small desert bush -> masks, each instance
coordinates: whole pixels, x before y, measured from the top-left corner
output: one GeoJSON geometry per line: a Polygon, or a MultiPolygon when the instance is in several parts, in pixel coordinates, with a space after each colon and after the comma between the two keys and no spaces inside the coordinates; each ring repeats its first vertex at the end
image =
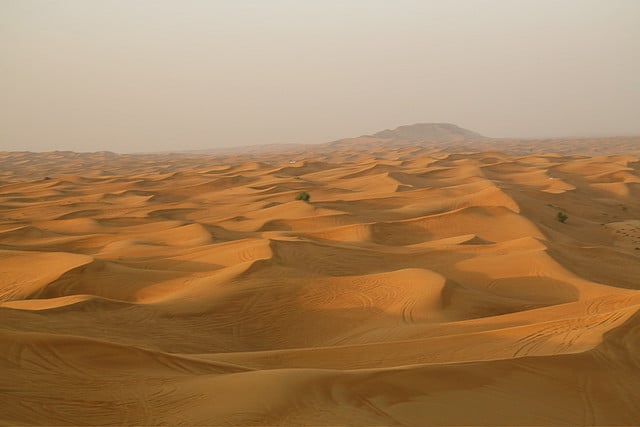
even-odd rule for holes
{"type": "Polygon", "coordinates": [[[557,213],[557,218],[561,223],[565,223],[568,218],[568,215],[565,213],[561,211],[557,213]]]}
{"type": "Polygon", "coordinates": [[[306,191],[302,191],[296,195],[295,200],[301,200],[307,202],[310,200],[310,195],[306,191]]]}

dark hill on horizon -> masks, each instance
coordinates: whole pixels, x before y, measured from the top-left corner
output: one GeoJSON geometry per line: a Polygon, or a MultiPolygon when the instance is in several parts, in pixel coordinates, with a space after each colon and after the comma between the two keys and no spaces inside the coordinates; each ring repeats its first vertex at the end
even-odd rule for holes
{"type": "Polygon", "coordinates": [[[370,136],[375,138],[390,139],[412,141],[426,141],[437,142],[456,141],[472,139],[485,139],[483,135],[460,127],[454,124],[448,123],[416,123],[416,124],[400,126],[392,130],[388,129],[376,133],[370,136]]]}
{"type": "Polygon", "coordinates": [[[467,151],[473,148],[479,141],[487,141],[492,139],[450,123],[417,123],[410,125],[405,125],[392,129],[383,130],[370,135],[364,135],[357,137],[345,138],[313,146],[306,146],[314,150],[324,151],[331,150],[380,151],[386,148],[417,147],[427,150],[434,150],[453,149],[459,151],[467,151]]]}

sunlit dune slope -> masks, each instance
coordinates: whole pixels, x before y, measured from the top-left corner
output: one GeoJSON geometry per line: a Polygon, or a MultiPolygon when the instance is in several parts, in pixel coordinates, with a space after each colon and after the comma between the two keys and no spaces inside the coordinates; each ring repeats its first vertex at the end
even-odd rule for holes
{"type": "Polygon", "coordinates": [[[281,152],[225,155],[119,155],[111,153],[0,153],[0,187],[0,425],[178,425],[635,425],[640,418],[640,161],[635,155],[583,156],[538,152],[512,156],[499,150],[450,153],[421,144],[378,145],[382,139],[400,138],[388,133],[361,139],[361,146],[342,143],[283,158],[281,152]],[[310,201],[295,200],[300,191],[309,192],[310,201]],[[565,223],[558,220],[559,211],[569,216],[565,223]]]}

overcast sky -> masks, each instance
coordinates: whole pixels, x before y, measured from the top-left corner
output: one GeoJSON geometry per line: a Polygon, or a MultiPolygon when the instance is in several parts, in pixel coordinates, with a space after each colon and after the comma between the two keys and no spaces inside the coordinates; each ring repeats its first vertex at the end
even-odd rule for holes
{"type": "Polygon", "coordinates": [[[0,0],[0,150],[142,151],[200,149],[213,147],[270,143],[323,142],[418,122],[451,122],[491,137],[520,137],[640,135],[640,0],[335,0],[203,1],[193,0],[66,0],[62,1],[0,0]]]}

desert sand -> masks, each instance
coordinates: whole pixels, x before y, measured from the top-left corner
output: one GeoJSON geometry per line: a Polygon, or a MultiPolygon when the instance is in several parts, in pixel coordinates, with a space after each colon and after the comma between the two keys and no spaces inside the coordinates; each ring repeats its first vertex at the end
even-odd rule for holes
{"type": "MultiPolygon", "coordinates": [[[[637,138],[608,138],[607,148],[620,148],[620,154],[579,153],[583,146],[571,140],[550,142],[537,152],[531,142],[487,141],[443,150],[433,146],[391,142],[387,134],[334,142],[317,147],[261,148],[238,154],[219,154],[0,153],[0,424],[11,425],[637,425],[640,420],[640,168],[637,138]],[[301,190],[311,194],[308,202],[294,199],[301,190]],[[569,216],[564,224],[555,217],[560,210],[569,216]]],[[[590,141],[596,152],[603,145],[590,141]]]]}

